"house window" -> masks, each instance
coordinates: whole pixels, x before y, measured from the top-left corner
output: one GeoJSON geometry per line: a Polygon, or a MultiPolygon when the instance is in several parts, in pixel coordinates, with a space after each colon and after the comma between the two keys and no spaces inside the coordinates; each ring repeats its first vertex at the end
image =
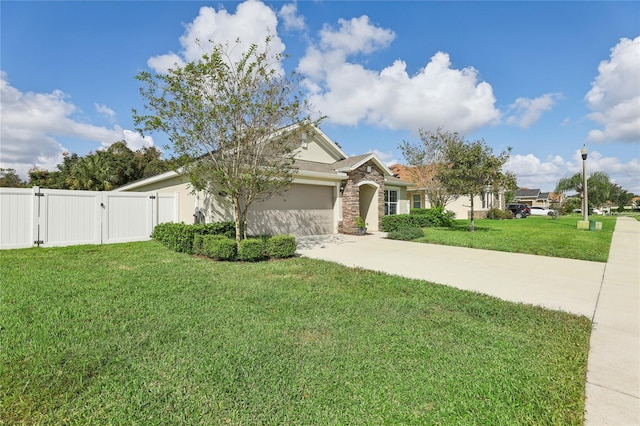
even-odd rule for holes
{"type": "Polygon", "coordinates": [[[391,215],[398,214],[398,190],[384,190],[384,215],[391,215]]]}
{"type": "Polygon", "coordinates": [[[413,202],[413,207],[414,209],[418,209],[421,208],[421,198],[420,194],[415,194],[412,196],[413,202]]]}

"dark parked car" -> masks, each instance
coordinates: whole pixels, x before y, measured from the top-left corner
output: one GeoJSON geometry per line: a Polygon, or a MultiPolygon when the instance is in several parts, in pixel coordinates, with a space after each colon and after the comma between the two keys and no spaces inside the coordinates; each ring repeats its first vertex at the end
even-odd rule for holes
{"type": "Polygon", "coordinates": [[[528,217],[531,213],[529,206],[522,204],[507,204],[506,208],[512,212],[517,219],[524,218],[528,217]]]}

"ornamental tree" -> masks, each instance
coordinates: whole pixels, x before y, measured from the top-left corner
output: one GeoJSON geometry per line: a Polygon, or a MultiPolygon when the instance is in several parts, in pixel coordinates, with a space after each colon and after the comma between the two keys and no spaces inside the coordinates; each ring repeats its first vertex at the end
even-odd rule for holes
{"type": "Polygon", "coordinates": [[[413,183],[424,189],[426,197],[433,208],[440,208],[444,209],[447,204],[457,198],[458,194],[452,193],[441,183],[436,174],[437,166],[443,162],[442,156],[443,152],[442,147],[451,140],[459,138],[458,134],[446,131],[440,128],[435,131],[427,131],[419,129],[420,140],[417,144],[404,141],[398,146],[404,158],[406,164],[411,167],[407,170],[411,177],[413,183]]]}
{"type": "Polygon", "coordinates": [[[195,189],[223,195],[232,203],[235,215],[237,243],[246,237],[246,225],[249,208],[254,202],[265,200],[289,187],[296,171],[294,164],[295,146],[306,127],[308,106],[301,96],[298,76],[294,73],[284,74],[281,70],[282,55],[272,55],[269,50],[270,38],[267,37],[264,49],[252,43],[237,61],[234,50],[243,48],[239,39],[232,47],[228,44],[214,44],[211,52],[203,55],[200,60],[181,66],[176,65],[165,74],[139,73],[136,78],[144,85],[139,91],[146,101],[146,115],[133,111],[134,120],[140,131],[162,131],[168,135],[171,149],[179,156],[186,156],[192,160],[185,168],[195,189]]]}
{"type": "Polygon", "coordinates": [[[515,174],[502,172],[502,168],[509,158],[511,147],[497,155],[493,155],[493,150],[482,139],[468,142],[455,133],[456,137],[448,138],[442,145],[442,161],[438,166],[437,175],[439,180],[450,193],[469,196],[470,202],[471,215],[470,228],[471,233],[475,230],[474,207],[474,197],[486,192],[501,189],[512,189],[516,183],[515,174]]]}

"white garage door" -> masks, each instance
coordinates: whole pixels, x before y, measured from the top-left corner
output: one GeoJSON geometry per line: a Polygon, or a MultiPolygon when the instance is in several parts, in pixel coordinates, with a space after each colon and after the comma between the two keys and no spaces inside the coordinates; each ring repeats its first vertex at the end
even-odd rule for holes
{"type": "Polygon", "coordinates": [[[335,232],[334,227],[334,187],[298,184],[294,184],[283,196],[277,196],[267,201],[254,204],[248,217],[247,230],[250,235],[276,234],[309,235],[331,234],[335,232]]]}

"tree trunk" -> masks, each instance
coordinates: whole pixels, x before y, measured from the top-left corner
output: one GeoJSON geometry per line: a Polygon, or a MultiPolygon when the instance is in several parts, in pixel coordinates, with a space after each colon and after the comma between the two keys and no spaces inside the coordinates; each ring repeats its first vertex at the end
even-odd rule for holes
{"type": "Polygon", "coordinates": [[[243,217],[241,211],[240,204],[240,200],[234,197],[233,201],[235,214],[235,235],[238,246],[243,237],[244,232],[244,228],[243,217]]]}
{"type": "Polygon", "coordinates": [[[474,197],[472,193],[470,196],[471,215],[470,213],[470,232],[474,232],[475,228],[474,211],[474,197]]]}

